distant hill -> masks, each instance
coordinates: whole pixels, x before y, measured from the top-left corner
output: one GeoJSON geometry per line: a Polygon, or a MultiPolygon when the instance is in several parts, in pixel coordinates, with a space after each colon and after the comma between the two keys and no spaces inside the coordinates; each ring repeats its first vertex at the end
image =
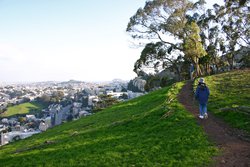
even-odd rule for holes
{"type": "Polygon", "coordinates": [[[93,115],[79,120],[63,124],[40,134],[35,135],[29,138],[1,147],[0,158],[1,166],[98,166],[203,166],[210,163],[213,156],[217,153],[217,149],[210,143],[202,130],[197,124],[193,116],[186,111],[177,101],[176,97],[183,84],[178,82],[178,84],[156,91],[129,101],[120,103],[93,115]]]}
{"type": "Polygon", "coordinates": [[[68,81],[60,82],[60,84],[73,84],[86,83],[84,81],[70,80],[68,81]]]}

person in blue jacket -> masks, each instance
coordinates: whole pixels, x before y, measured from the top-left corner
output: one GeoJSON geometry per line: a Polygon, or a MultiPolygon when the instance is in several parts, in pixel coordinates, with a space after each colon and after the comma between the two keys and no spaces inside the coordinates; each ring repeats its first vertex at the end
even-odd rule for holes
{"type": "Polygon", "coordinates": [[[202,118],[206,118],[208,117],[207,110],[207,104],[210,93],[209,88],[206,86],[204,78],[200,78],[199,81],[198,85],[195,92],[195,98],[198,100],[199,104],[199,109],[200,113],[199,118],[204,119],[202,118]]]}
{"type": "Polygon", "coordinates": [[[191,62],[189,71],[190,75],[190,80],[193,81],[194,71],[195,71],[194,66],[191,62]]]}

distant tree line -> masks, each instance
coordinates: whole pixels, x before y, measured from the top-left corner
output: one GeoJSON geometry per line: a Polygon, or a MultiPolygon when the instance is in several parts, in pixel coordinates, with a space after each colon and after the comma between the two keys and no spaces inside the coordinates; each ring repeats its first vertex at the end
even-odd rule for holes
{"type": "Polygon", "coordinates": [[[40,97],[39,97],[36,99],[37,101],[42,103],[46,105],[57,103],[59,104],[59,103],[63,101],[64,97],[64,93],[61,91],[57,91],[53,92],[51,95],[45,94],[44,94],[40,97]]]}

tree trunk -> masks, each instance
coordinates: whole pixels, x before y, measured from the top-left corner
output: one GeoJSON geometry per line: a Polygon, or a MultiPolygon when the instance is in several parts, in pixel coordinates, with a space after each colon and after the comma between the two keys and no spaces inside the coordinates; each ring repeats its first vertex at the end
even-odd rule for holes
{"type": "Polygon", "coordinates": [[[178,66],[175,64],[174,66],[176,70],[178,77],[178,81],[181,81],[182,79],[181,77],[181,73],[178,66]]]}
{"type": "Polygon", "coordinates": [[[197,63],[195,64],[196,70],[196,77],[198,77],[202,75],[202,72],[199,64],[197,63]]]}
{"type": "Polygon", "coordinates": [[[209,75],[211,74],[211,70],[210,65],[209,63],[206,63],[206,74],[209,75]]]}

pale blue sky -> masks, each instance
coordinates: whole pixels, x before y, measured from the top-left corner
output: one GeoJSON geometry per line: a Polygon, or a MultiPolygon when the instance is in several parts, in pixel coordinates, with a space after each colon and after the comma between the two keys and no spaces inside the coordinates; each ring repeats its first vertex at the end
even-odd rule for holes
{"type": "Polygon", "coordinates": [[[125,31],[130,17],[136,12],[139,7],[143,7],[146,0],[100,0],[96,1],[90,0],[0,0],[0,77],[0,82],[49,81],[47,80],[59,81],[63,81],[71,79],[86,81],[105,81],[117,78],[128,80],[132,79],[136,76],[133,70],[134,63],[139,57],[140,49],[132,49],[129,42],[130,38],[125,31]]]}

